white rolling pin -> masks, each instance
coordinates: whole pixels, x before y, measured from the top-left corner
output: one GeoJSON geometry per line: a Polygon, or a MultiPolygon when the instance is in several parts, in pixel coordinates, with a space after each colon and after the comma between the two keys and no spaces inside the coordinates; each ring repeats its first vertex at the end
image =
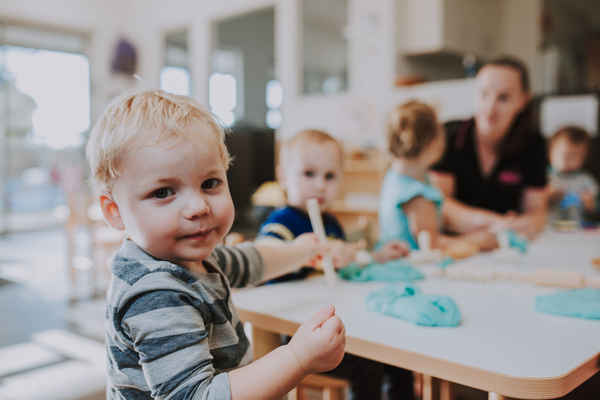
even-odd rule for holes
{"type": "MultiPolygon", "coordinates": [[[[307,208],[312,227],[314,232],[324,244],[327,240],[324,228],[320,208],[317,199],[309,199],[307,202],[307,208]]],[[[330,256],[323,256],[323,265],[327,283],[331,286],[335,285],[336,276],[332,260],[330,256]]]]}
{"type": "Polygon", "coordinates": [[[576,271],[568,271],[556,269],[544,268],[538,268],[530,275],[530,279],[537,285],[546,286],[553,286],[567,288],[579,288],[584,286],[584,275],[576,271]]]}

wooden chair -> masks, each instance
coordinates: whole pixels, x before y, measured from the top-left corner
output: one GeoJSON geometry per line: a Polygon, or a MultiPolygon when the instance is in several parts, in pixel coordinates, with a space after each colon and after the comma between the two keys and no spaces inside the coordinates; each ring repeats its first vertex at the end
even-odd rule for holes
{"type": "Polygon", "coordinates": [[[92,297],[102,293],[109,276],[109,263],[114,253],[118,249],[124,238],[123,232],[112,229],[104,222],[96,204],[90,202],[89,198],[83,199],[69,199],[69,216],[65,228],[67,247],[67,267],[71,288],[71,296],[74,301],[78,297],[75,290],[81,274],[85,275],[91,287],[89,292],[92,297]],[[87,245],[80,244],[82,236],[86,238],[87,245]]]}
{"type": "Polygon", "coordinates": [[[299,385],[288,394],[288,400],[343,400],[348,398],[348,394],[350,383],[346,380],[318,374],[312,374],[304,378],[299,385]]]}

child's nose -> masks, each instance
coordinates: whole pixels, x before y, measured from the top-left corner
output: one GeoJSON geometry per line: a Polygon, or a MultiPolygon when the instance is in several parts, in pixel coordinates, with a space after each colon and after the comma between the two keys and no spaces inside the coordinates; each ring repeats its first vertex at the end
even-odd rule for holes
{"type": "Polygon", "coordinates": [[[319,190],[323,190],[326,186],[326,179],[323,177],[321,177],[317,179],[317,187],[319,190]]]}
{"type": "Polygon", "coordinates": [[[189,198],[183,213],[185,218],[192,219],[198,216],[204,215],[209,213],[210,209],[209,205],[204,196],[197,194],[193,194],[189,198]]]}

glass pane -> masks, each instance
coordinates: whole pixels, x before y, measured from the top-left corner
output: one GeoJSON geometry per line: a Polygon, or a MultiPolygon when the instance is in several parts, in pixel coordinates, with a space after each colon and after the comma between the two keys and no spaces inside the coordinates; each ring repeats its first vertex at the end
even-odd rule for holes
{"type": "Polygon", "coordinates": [[[280,108],[282,104],[283,98],[283,91],[281,83],[277,80],[272,80],[267,83],[266,90],[266,101],[267,107],[271,109],[276,108],[280,108]]]}
{"type": "Polygon", "coordinates": [[[228,126],[232,125],[235,120],[234,113],[237,103],[237,83],[235,77],[229,74],[213,73],[209,79],[209,103],[211,111],[214,113],[228,126]]]}
{"type": "Polygon", "coordinates": [[[191,79],[188,44],[188,37],[187,30],[181,30],[169,33],[165,37],[165,52],[164,65],[161,71],[160,80],[160,88],[171,93],[190,96],[192,93],[192,84],[191,79]]]}
{"type": "Polygon", "coordinates": [[[190,89],[191,85],[189,72],[187,68],[179,67],[164,67],[161,72],[160,81],[160,88],[171,93],[188,96],[191,94],[190,89]]]}
{"type": "Polygon", "coordinates": [[[85,191],[83,182],[84,164],[82,147],[90,124],[90,83],[89,64],[86,55],[12,46],[2,46],[2,79],[0,105],[3,114],[7,116],[5,124],[6,144],[2,158],[3,166],[1,180],[4,190],[3,204],[9,231],[34,229],[57,223],[57,212],[65,205],[68,191],[85,191]]]}
{"type": "MultiPolygon", "coordinates": [[[[239,15],[217,20],[212,25],[213,39],[213,46],[211,54],[211,74],[228,74],[235,78],[237,98],[234,109],[230,109],[235,117],[235,125],[240,126],[262,128],[266,127],[266,114],[268,110],[266,99],[266,87],[268,82],[275,79],[274,52],[275,41],[274,39],[275,15],[273,7],[267,7],[239,15]]],[[[214,98],[213,94],[209,92],[209,97],[214,98]]]]}
{"type": "Polygon", "coordinates": [[[348,44],[346,35],[348,7],[347,0],[302,0],[303,86],[303,94],[331,94],[343,92],[348,88],[347,78],[348,60],[348,44]]]}

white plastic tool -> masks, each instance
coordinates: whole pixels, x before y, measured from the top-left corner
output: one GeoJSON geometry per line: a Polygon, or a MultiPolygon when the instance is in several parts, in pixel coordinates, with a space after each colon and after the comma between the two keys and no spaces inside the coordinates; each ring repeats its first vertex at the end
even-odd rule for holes
{"type": "MultiPolygon", "coordinates": [[[[317,199],[309,199],[307,202],[307,208],[312,227],[314,232],[319,238],[322,242],[326,242],[327,238],[325,232],[321,215],[319,204],[317,199]]],[[[335,272],[332,261],[330,256],[323,256],[323,265],[327,282],[331,286],[335,285],[336,277],[335,272]]]]}
{"type": "Polygon", "coordinates": [[[410,252],[409,258],[410,262],[415,264],[422,263],[433,263],[441,261],[442,256],[439,250],[431,250],[431,240],[430,235],[428,231],[420,231],[417,236],[417,241],[419,246],[419,250],[415,250],[410,252]]]}
{"type": "Polygon", "coordinates": [[[422,231],[418,233],[418,237],[417,237],[419,248],[422,252],[426,253],[431,251],[431,240],[430,235],[428,231],[422,231]]]}
{"type": "Polygon", "coordinates": [[[505,250],[509,250],[510,248],[508,233],[507,231],[499,231],[496,233],[496,237],[499,245],[499,249],[503,251],[505,250]]]}
{"type": "Polygon", "coordinates": [[[510,247],[510,241],[508,231],[504,230],[496,231],[496,239],[498,243],[499,247],[494,253],[494,257],[499,261],[507,263],[516,263],[519,259],[519,253],[515,250],[510,247]]]}

